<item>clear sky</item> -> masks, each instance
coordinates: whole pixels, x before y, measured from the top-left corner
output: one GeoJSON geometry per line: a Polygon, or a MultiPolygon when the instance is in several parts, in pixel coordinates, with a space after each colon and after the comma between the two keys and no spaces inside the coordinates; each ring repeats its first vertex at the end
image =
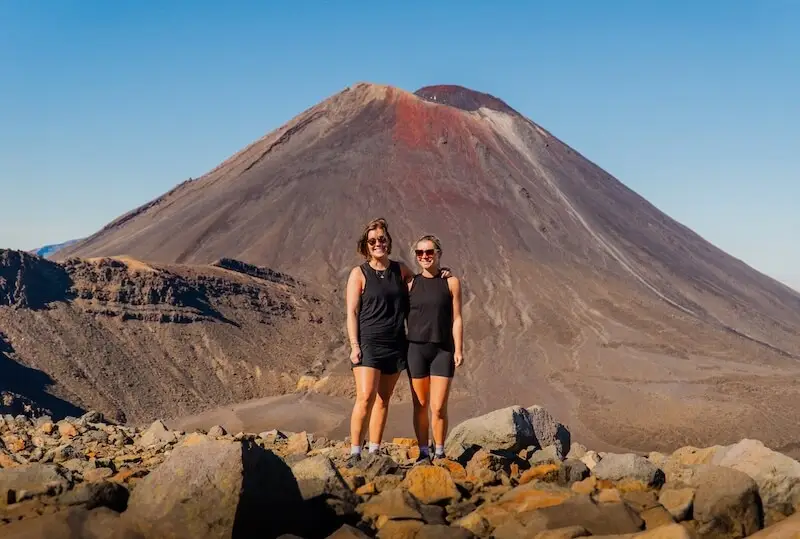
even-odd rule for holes
{"type": "Polygon", "coordinates": [[[591,159],[672,217],[754,267],[800,290],[800,133],[800,2],[789,0],[618,1],[396,2],[259,2],[107,0],[57,1],[1,0],[0,15],[0,247],[28,249],[90,234],[117,216],[157,196],[188,177],[198,177],[239,149],[344,87],[360,81],[392,84],[411,91],[428,84],[459,84],[496,95],[591,159]]]}

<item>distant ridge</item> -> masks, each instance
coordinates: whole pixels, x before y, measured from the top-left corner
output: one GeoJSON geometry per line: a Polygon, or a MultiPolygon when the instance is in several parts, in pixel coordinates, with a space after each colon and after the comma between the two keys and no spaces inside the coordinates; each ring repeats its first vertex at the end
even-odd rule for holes
{"type": "Polygon", "coordinates": [[[46,245],[30,251],[29,252],[33,253],[39,256],[46,258],[53,255],[61,249],[72,245],[82,240],[82,239],[74,239],[63,242],[62,243],[46,245]]]}

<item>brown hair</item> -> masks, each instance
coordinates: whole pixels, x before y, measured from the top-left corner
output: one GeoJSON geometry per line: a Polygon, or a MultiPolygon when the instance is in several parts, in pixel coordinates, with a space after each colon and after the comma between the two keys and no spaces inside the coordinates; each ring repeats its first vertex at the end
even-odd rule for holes
{"type": "Polygon", "coordinates": [[[387,255],[391,254],[392,244],[392,239],[388,229],[388,224],[384,218],[377,218],[369,222],[364,229],[357,243],[357,252],[367,259],[371,258],[370,257],[367,245],[367,238],[370,231],[378,229],[382,229],[386,235],[387,241],[387,250],[386,248],[387,255]]]}
{"type": "Polygon", "coordinates": [[[434,245],[436,251],[441,255],[442,252],[441,243],[437,236],[431,235],[425,235],[421,237],[416,241],[412,245],[412,259],[415,255],[414,252],[420,242],[425,241],[431,241],[434,245]]]}

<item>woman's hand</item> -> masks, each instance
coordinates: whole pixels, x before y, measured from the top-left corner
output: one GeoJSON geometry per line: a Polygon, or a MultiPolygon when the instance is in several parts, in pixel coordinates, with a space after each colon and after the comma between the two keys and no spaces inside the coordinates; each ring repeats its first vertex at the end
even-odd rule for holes
{"type": "Polygon", "coordinates": [[[440,277],[446,279],[452,276],[452,273],[449,267],[443,267],[441,268],[440,269],[440,277]]]}
{"type": "Polygon", "coordinates": [[[463,363],[463,353],[459,351],[454,353],[454,359],[456,367],[460,367],[463,363]]]}
{"type": "Polygon", "coordinates": [[[361,361],[362,353],[359,344],[355,344],[351,346],[350,360],[352,364],[357,364],[361,361]]]}

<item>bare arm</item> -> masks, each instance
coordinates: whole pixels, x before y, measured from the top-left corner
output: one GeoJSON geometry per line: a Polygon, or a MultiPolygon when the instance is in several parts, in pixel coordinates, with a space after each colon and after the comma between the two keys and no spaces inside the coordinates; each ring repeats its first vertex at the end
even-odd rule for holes
{"type": "Polygon", "coordinates": [[[359,302],[363,286],[363,275],[357,266],[351,270],[347,283],[346,294],[347,330],[351,349],[351,362],[355,351],[359,353],[357,357],[360,357],[360,347],[358,337],[358,324],[359,302]]]}
{"type": "Polygon", "coordinates": [[[453,324],[452,331],[454,343],[454,353],[456,365],[460,365],[463,360],[463,326],[461,308],[462,298],[460,281],[454,277],[450,277],[447,282],[452,295],[453,315],[453,324]]]}
{"type": "Polygon", "coordinates": [[[401,271],[401,275],[403,280],[408,287],[410,284],[413,280],[414,274],[403,262],[399,262],[400,267],[401,271]]]}

